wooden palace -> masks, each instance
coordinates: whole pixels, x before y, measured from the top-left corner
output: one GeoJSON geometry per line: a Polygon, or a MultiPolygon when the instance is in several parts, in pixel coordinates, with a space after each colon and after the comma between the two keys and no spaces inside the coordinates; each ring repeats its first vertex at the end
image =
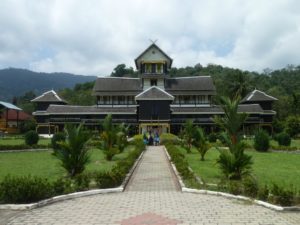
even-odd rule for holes
{"type": "MultiPolygon", "coordinates": [[[[67,102],[60,98],[55,91],[49,91],[32,100],[37,106],[36,110],[33,114],[38,123],[38,131],[41,133],[52,133],[62,129],[65,123],[82,123],[95,129],[99,127],[106,115],[111,114],[114,123],[125,123],[131,126],[132,133],[143,133],[144,131],[155,130],[162,132],[178,133],[187,119],[192,119],[194,123],[203,127],[208,131],[214,129],[215,125],[212,119],[215,115],[221,115],[224,113],[218,105],[213,104],[212,98],[216,95],[216,90],[212,78],[208,76],[181,77],[175,78],[170,77],[169,71],[172,65],[172,59],[154,43],[153,43],[135,59],[135,64],[139,74],[139,78],[115,77],[100,77],[96,80],[91,98],[95,98],[95,106],[88,106],[68,105],[67,102]]],[[[250,114],[243,128],[245,133],[254,127],[261,126],[272,128],[272,123],[273,117],[276,113],[272,109],[272,103],[277,99],[259,90],[255,90],[250,93],[242,100],[238,110],[250,114]]]]}

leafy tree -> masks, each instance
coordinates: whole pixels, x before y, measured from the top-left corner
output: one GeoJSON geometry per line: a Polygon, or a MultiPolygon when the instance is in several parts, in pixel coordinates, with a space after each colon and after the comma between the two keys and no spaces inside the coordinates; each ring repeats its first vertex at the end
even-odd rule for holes
{"type": "Polygon", "coordinates": [[[132,67],[128,68],[127,69],[125,64],[120,64],[116,66],[111,74],[111,77],[118,77],[131,76],[129,77],[135,76],[135,72],[132,67]]]}
{"type": "Polygon", "coordinates": [[[194,129],[193,121],[191,120],[186,120],[185,125],[184,123],[183,138],[184,142],[186,146],[187,152],[190,153],[191,153],[191,150],[193,142],[195,127],[194,129]]]}
{"type": "Polygon", "coordinates": [[[247,118],[247,114],[242,113],[238,113],[239,98],[232,100],[226,97],[220,97],[219,101],[224,113],[223,117],[218,116],[214,118],[215,123],[225,130],[225,131],[229,137],[228,144],[229,150],[220,150],[220,155],[217,161],[222,172],[227,179],[234,180],[240,180],[244,176],[250,173],[252,163],[252,157],[244,153],[245,145],[239,140],[238,135],[242,125],[247,118]]]}
{"type": "Polygon", "coordinates": [[[196,148],[197,149],[201,156],[201,161],[203,161],[206,159],[204,158],[206,153],[209,149],[209,145],[207,141],[204,133],[202,128],[197,127],[194,133],[193,144],[196,148]]]}
{"type": "Polygon", "coordinates": [[[58,143],[60,147],[56,151],[55,155],[61,162],[63,168],[67,171],[69,176],[73,177],[83,172],[86,166],[90,161],[89,150],[86,145],[90,138],[90,134],[83,128],[82,124],[76,127],[76,126],[70,124],[66,124],[65,127],[66,141],[58,143]]]}
{"type": "Polygon", "coordinates": [[[286,121],[286,132],[292,137],[294,137],[300,133],[300,117],[296,116],[289,116],[286,121]]]}

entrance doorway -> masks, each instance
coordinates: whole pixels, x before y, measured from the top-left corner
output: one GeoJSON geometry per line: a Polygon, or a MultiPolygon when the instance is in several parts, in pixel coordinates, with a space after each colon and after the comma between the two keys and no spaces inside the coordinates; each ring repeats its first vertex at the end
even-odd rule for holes
{"type": "Polygon", "coordinates": [[[158,133],[159,135],[163,133],[169,133],[170,131],[170,125],[167,123],[143,123],[139,124],[139,132],[140,134],[147,133],[158,133]]]}

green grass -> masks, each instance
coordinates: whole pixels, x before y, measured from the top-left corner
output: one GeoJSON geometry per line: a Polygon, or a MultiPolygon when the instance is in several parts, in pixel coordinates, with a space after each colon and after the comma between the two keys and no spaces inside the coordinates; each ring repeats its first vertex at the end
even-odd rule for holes
{"type": "MultiPolygon", "coordinates": [[[[253,174],[257,179],[260,185],[269,184],[275,183],[289,188],[291,184],[292,186],[300,188],[300,154],[292,154],[277,152],[272,152],[264,153],[252,151],[246,151],[246,154],[252,155],[254,163],[253,166],[253,174]]],[[[216,160],[219,156],[219,152],[215,149],[211,148],[207,153],[205,157],[205,161],[200,161],[200,154],[194,149],[192,150],[192,154],[186,154],[187,159],[191,167],[197,175],[199,175],[205,182],[210,183],[218,183],[222,176],[217,164],[216,165],[216,160]]],[[[186,153],[184,149],[180,148],[183,153],[186,153]]]]}
{"type": "MultiPolygon", "coordinates": [[[[20,145],[25,144],[25,142],[24,138],[0,138],[0,145],[20,145]]],[[[47,145],[51,143],[51,139],[41,138],[40,137],[38,144],[43,145],[47,145]]]]}
{"type": "MultiPolygon", "coordinates": [[[[16,175],[29,175],[29,174],[50,179],[53,180],[62,176],[66,175],[65,171],[60,165],[60,161],[52,155],[52,151],[37,151],[35,152],[5,152],[0,153],[0,182],[7,174],[16,175]]],[[[106,161],[102,150],[96,149],[91,149],[91,162],[87,166],[86,171],[94,171],[109,170],[117,161],[122,159],[126,157],[129,151],[131,151],[133,147],[128,145],[128,148],[122,153],[115,156],[112,161],[106,161]]]]}

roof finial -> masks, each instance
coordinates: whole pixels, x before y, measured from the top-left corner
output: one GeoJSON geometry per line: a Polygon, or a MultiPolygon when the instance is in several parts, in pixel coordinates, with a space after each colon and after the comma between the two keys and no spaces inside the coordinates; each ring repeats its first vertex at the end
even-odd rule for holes
{"type": "Polygon", "coordinates": [[[151,41],[153,45],[154,44],[158,41],[157,39],[153,41],[152,39],[149,39],[150,43],[151,41]]]}

